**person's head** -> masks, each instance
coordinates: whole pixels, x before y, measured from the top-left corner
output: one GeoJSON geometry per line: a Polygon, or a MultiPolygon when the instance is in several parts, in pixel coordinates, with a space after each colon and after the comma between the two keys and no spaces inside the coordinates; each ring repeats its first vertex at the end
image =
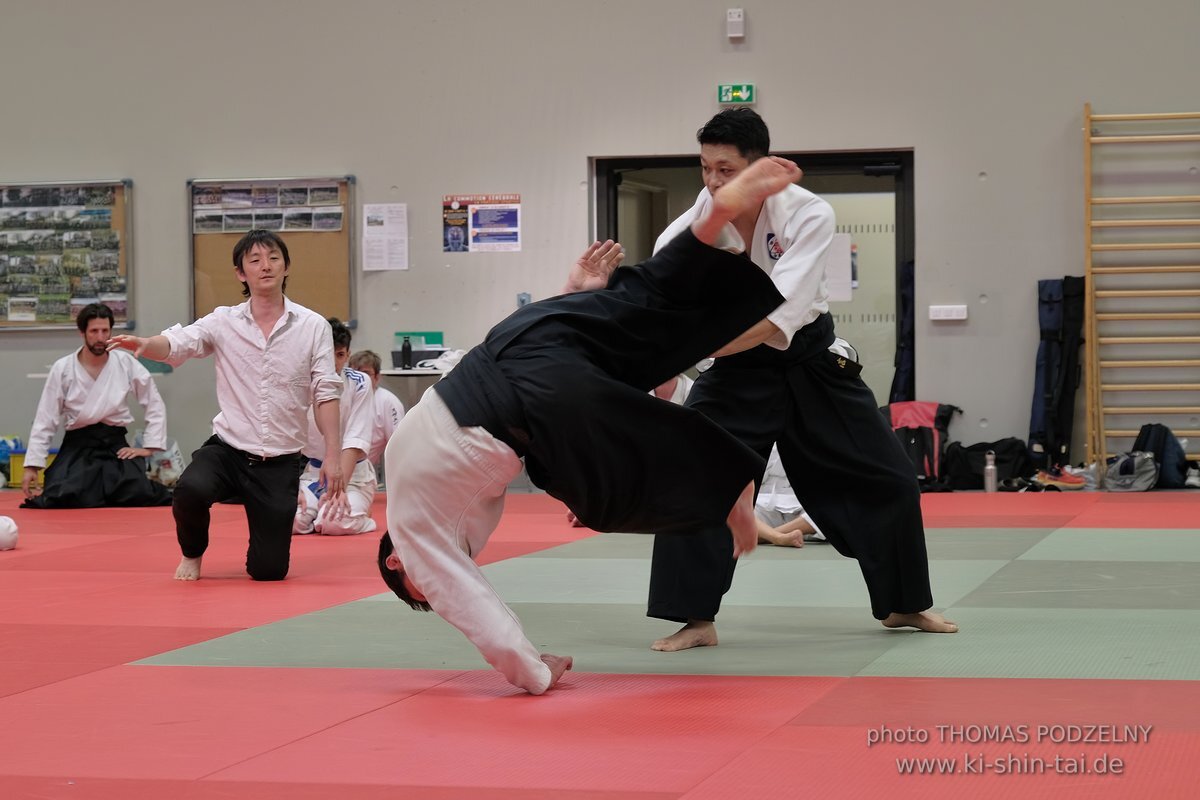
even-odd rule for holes
{"type": "Polygon", "coordinates": [[[233,263],[235,267],[235,273],[243,286],[242,296],[247,297],[251,296],[251,285],[269,289],[278,284],[280,293],[285,293],[288,271],[290,267],[290,258],[286,244],[276,233],[261,229],[256,229],[248,232],[238,241],[233,250],[233,263]]]}
{"type": "Polygon", "coordinates": [[[327,321],[331,325],[334,346],[335,372],[340,373],[346,365],[349,358],[352,334],[349,328],[336,317],[329,317],[327,321]]]}
{"type": "Polygon", "coordinates": [[[705,186],[712,192],[733,178],[754,161],[769,154],[770,141],[768,128],[760,116],[750,108],[739,107],[722,110],[697,131],[697,140],[701,146],[701,165],[705,186]]]}
{"type": "Polygon", "coordinates": [[[414,610],[431,611],[431,607],[421,592],[413,585],[408,577],[404,572],[403,567],[396,553],[389,533],[385,530],[381,536],[378,554],[378,564],[381,576],[386,584],[397,596],[414,610]]]}
{"type": "Polygon", "coordinates": [[[111,336],[114,319],[113,313],[109,307],[101,303],[92,303],[83,307],[77,316],[76,323],[84,342],[84,346],[95,356],[102,356],[106,351],[106,343],[111,336]]]}
{"type": "Polygon", "coordinates": [[[373,387],[378,387],[380,372],[382,368],[382,361],[379,355],[369,350],[363,350],[351,355],[348,362],[350,367],[359,371],[366,375],[371,379],[373,387]]]}

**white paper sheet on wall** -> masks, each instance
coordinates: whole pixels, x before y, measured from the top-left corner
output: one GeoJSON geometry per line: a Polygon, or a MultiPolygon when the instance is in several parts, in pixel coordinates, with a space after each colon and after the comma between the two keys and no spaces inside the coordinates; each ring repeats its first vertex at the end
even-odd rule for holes
{"type": "Polygon", "coordinates": [[[831,246],[827,254],[825,274],[826,284],[830,302],[848,302],[852,300],[851,235],[844,233],[833,234],[831,246]]]}
{"type": "Polygon", "coordinates": [[[408,270],[408,237],[407,204],[363,204],[362,271],[408,270]]]}

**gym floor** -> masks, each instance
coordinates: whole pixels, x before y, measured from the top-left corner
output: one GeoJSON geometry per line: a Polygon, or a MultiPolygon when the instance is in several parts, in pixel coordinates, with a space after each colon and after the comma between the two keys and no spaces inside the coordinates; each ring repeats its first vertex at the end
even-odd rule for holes
{"type": "Polygon", "coordinates": [[[935,602],[963,627],[955,636],[885,630],[870,616],[858,566],[822,544],[796,549],[761,547],[741,564],[719,619],[720,646],[667,655],[647,647],[676,626],[644,617],[651,539],[570,528],[562,505],[541,494],[511,494],[502,525],[484,554],[485,571],[541,650],[575,656],[575,669],[545,697],[530,697],[507,684],[456,631],[431,614],[413,613],[385,591],[373,565],[378,536],[296,538],[289,579],[257,584],[244,576],[245,522],[239,506],[216,506],[203,580],[189,585],[171,579],[178,556],[169,509],[30,511],[19,509],[19,492],[0,491],[0,511],[20,525],[19,547],[0,556],[0,796],[7,798],[505,798],[860,798],[1192,798],[1200,775],[1200,490],[1144,493],[941,494],[923,496],[935,602]]]}

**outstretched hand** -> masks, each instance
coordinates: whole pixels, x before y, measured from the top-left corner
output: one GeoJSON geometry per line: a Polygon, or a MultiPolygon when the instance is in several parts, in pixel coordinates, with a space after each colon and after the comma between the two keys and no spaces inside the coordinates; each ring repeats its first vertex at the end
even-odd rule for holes
{"type": "Polygon", "coordinates": [[[115,349],[123,349],[133,352],[136,357],[141,357],[144,353],[149,343],[149,339],[144,338],[128,334],[117,334],[106,341],[106,351],[110,352],[115,349]]]}
{"type": "Polygon", "coordinates": [[[613,271],[617,268],[624,259],[625,251],[619,243],[609,239],[602,243],[597,241],[590,245],[571,267],[563,292],[568,293],[598,289],[606,287],[613,271]]]}

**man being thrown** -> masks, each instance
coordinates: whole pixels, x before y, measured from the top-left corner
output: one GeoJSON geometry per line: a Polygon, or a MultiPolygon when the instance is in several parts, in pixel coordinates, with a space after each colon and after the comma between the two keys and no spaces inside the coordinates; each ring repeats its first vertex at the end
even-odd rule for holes
{"type": "Polygon", "coordinates": [[[308,442],[303,452],[308,460],[301,476],[298,503],[293,529],[294,534],[350,535],[374,531],[377,525],[369,515],[376,491],[376,475],[372,464],[365,456],[370,447],[375,419],[371,385],[365,374],[346,367],[352,335],[347,326],[332,316],[329,321],[333,340],[335,369],[342,378],[344,385],[340,401],[342,450],[341,465],[342,474],[348,476],[345,491],[349,510],[337,520],[329,518],[329,506],[321,507],[320,500],[324,493],[320,473],[323,464],[324,438],[317,426],[315,416],[311,408],[308,415],[308,442]]]}
{"type": "Polygon", "coordinates": [[[248,301],[233,307],[221,306],[185,328],[177,325],[149,339],[123,334],[109,339],[109,349],[120,348],[177,366],[190,358],[214,355],[216,363],[216,389],[219,412],[213,421],[213,434],[193,455],[174,490],[173,511],[182,557],[174,578],[188,582],[200,578],[201,560],[209,541],[210,508],[216,502],[239,498],[244,504],[249,530],[246,570],[254,580],[282,580],[288,572],[292,526],[297,507],[297,487],[308,430],[307,409],[315,405],[315,418],[325,444],[321,476],[331,519],[345,513],[339,416],[342,381],[335,373],[329,324],[320,315],[289,300],[284,294],[291,260],[286,245],[274,232],[253,229],[239,240],[233,250],[234,271],[248,301]]]}
{"type": "MultiPolygon", "coordinates": [[[[932,632],[956,632],[957,626],[933,610],[919,492],[912,466],[878,409],[872,392],[859,377],[860,365],[828,351],[835,338],[824,279],[825,258],[835,229],[833,210],[825,201],[796,185],[744,209],[733,222],[752,260],[769,277],[787,300],[719,353],[714,366],[700,376],[686,402],[765,458],[775,442],[802,506],[841,555],[857,559],[869,592],[872,613],[886,628],[913,627],[932,632]]],[[[671,651],[717,644],[715,620],[723,594],[730,588],[737,556],[717,525],[688,536],[658,535],[654,542],[648,615],[685,624],[677,633],[653,642],[652,650],[671,651]]],[[[766,123],[750,108],[735,108],[719,112],[697,134],[705,186],[694,205],[667,228],[655,247],[663,247],[704,212],[725,187],[768,155],[770,142],[766,123]]]]}
{"type": "Polygon", "coordinates": [[[25,456],[22,483],[26,508],[88,508],[110,506],[157,506],[171,504],[170,491],[146,477],[146,458],[166,445],[166,408],[148,370],[126,352],[109,353],[106,348],[114,320],[113,311],[101,303],[85,305],[75,320],[84,344],[77,351],[54,362],[41,396],[25,456]],[[125,399],[131,390],[145,411],[146,430],[143,448],[128,447],[125,427],[134,421],[125,399]],[[61,422],[67,428],[58,456],[45,473],[44,490],[36,489],[37,474],[45,467],[50,441],[61,422]]]}
{"type": "Polygon", "coordinates": [[[474,562],[500,519],[507,487],[524,462],[532,481],[571,508],[585,525],[599,531],[665,532],[686,530],[701,524],[724,526],[734,552],[748,552],[757,544],[752,501],[754,479],[762,474],[764,460],[695,411],[654,398],[648,391],[724,345],[782,301],[766,276],[745,258],[716,248],[726,223],[800,177],[799,168],[783,159],[763,159],[717,194],[709,209],[667,247],[641,266],[614,270],[621,256],[613,243],[594,244],[572,268],[564,295],[525,306],[503,321],[405,416],[385,451],[389,531],[381,540],[378,565],[388,586],[414,608],[433,609],[462,632],[511,683],[537,695],[554,685],[571,665],[571,658],[539,653],[474,562]],[[667,486],[650,478],[671,475],[667,486]]]}

